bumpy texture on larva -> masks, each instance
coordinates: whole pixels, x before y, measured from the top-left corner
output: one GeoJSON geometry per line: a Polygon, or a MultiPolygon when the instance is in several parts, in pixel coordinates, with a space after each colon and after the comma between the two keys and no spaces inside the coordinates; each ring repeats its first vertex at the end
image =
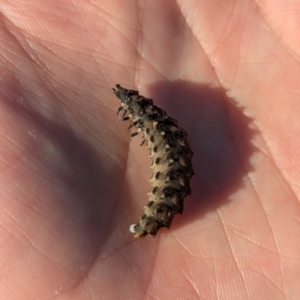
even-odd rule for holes
{"type": "Polygon", "coordinates": [[[177,125],[177,121],[172,118],[167,116],[165,111],[154,105],[152,100],[139,95],[138,91],[124,89],[118,83],[113,90],[116,96],[121,100],[121,106],[118,110],[117,115],[124,109],[122,120],[131,120],[131,127],[136,127],[138,132],[131,133],[132,137],[142,132],[142,145],[146,140],[152,161],[153,175],[151,180],[152,188],[148,194],[149,201],[144,208],[144,213],[140,219],[138,224],[131,225],[129,230],[138,238],[148,235],[154,238],[158,231],[162,227],[170,227],[173,218],[175,214],[183,212],[183,201],[186,196],[191,194],[189,182],[194,173],[192,166],[191,159],[193,154],[187,140],[187,133],[177,125]]]}

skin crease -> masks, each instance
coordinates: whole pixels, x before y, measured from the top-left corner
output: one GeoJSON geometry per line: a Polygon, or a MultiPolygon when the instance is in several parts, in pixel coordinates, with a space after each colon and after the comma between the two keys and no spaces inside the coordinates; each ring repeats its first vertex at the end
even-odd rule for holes
{"type": "Polygon", "coordinates": [[[0,293],[6,299],[227,299],[298,299],[300,292],[299,280],[300,238],[299,178],[300,174],[300,128],[299,5],[297,0],[273,1],[230,0],[194,1],[80,1],[50,1],[0,0],[1,21],[0,26],[0,115],[0,293]],[[128,123],[121,124],[115,114],[120,104],[110,89],[118,83],[127,88],[138,89],[142,95],[153,98],[156,104],[169,111],[187,131],[192,149],[195,174],[191,181],[192,197],[186,197],[184,215],[176,215],[170,230],[161,229],[156,238],[134,239],[128,230],[129,225],[137,221],[147,200],[151,171],[147,147],[139,147],[140,137],[129,139],[128,123]],[[218,168],[224,153],[233,159],[224,160],[230,173],[218,168]],[[206,156],[217,158],[206,161],[206,156]]]}

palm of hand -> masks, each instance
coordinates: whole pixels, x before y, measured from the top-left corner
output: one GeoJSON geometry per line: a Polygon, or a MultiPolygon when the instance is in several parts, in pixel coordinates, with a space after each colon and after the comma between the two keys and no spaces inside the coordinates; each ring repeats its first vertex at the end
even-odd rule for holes
{"type": "Polygon", "coordinates": [[[298,185],[299,143],[297,136],[299,126],[298,73],[297,62],[299,47],[292,33],[296,25],[291,22],[284,26],[279,22],[293,16],[275,16],[275,9],[245,1],[228,1],[223,8],[216,2],[163,3],[159,1],[144,2],[145,7],[137,7],[135,2],[91,3],[52,1],[48,4],[25,7],[24,3],[2,1],[1,46],[1,164],[0,233],[1,285],[7,299],[143,299],[149,297],[172,300],[177,294],[187,298],[223,299],[295,298],[299,293],[297,260],[299,256],[298,238],[300,234],[298,185]],[[192,181],[192,198],[186,200],[185,215],[176,217],[170,231],[162,230],[155,239],[134,240],[128,232],[128,225],[137,220],[145,203],[151,173],[146,148],[138,148],[139,140],[129,141],[128,132],[117,120],[115,114],[118,104],[110,89],[116,82],[130,88],[139,87],[142,94],[153,98],[170,110],[188,132],[195,156],[194,161],[196,176],[192,181]],[[223,89],[234,100],[226,99],[223,89]]]}

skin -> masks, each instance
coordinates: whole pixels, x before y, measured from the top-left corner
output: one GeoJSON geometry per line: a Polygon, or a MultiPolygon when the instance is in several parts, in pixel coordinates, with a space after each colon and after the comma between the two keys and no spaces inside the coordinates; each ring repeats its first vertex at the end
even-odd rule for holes
{"type": "Polygon", "coordinates": [[[74,1],[0,0],[0,77],[0,293],[7,299],[229,299],[297,299],[300,293],[299,277],[300,273],[300,209],[299,204],[300,150],[300,89],[299,0],[273,1],[234,0],[220,1],[122,1],[74,1]],[[192,196],[186,198],[184,213],[176,216],[170,229],[161,229],[156,238],[134,239],[128,230],[129,225],[137,222],[147,201],[151,171],[147,147],[139,147],[141,137],[129,138],[128,122],[123,125],[115,115],[120,103],[110,89],[118,83],[127,88],[138,89],[142,95],[154,99],[155,104],[164,108],[188,132],[190,144],[194,153],[193,162],[195,174],[191,181],[192,196]]]}

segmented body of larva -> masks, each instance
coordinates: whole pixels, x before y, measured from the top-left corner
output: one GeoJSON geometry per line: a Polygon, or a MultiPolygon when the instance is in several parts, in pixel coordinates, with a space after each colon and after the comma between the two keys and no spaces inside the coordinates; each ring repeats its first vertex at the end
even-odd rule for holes
{"type": "Polygon", "coordinates": [[[142,134],[142,144],[147,141],[147,146],[150,151],[150,155],[152,162],[153,175],[151,179],[152,188],[148,195],[149,201],[144,208],[144,213],[140,219],[138,224],[134,224],[130,226],[129,230],[138,238],[148,235],[154,238],[161,227],[170,227],[173,218],[175,214],[183,212],[183,202],[185,197],[191,194],[190,185],[190,179],[194,174],[191,159],[193,154],[187,140],[187,133],[177,125],[177,121],[167,115],[165,111],[154,105],[152,100],[139,95],[138,91],[124,89],[118,83],[113,90],[115,94],[121,101],[121,105],[118,110],[117,115],[124,109],[122,120],[131,120],[130,128],[135,126],[138,130],[132,133],[131,138],[141,132],[142,134]]]}

